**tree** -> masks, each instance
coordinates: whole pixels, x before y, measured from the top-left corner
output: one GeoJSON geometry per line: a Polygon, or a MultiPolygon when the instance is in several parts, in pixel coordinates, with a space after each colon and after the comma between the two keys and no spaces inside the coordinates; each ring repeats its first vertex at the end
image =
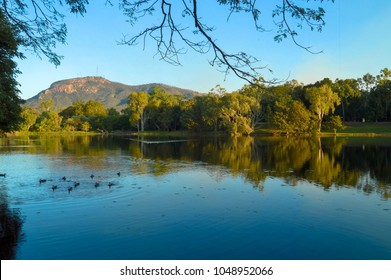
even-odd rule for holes
{"type": "Polygon", "coordinates": [[[59,114],[53,111],[45,111],[41,113],[41,114],[37,119],[37,120],[34,126],[35,130],[39,132],[54,132],[59,131],[61,130],[61,126],[62,118],[59,114]]]}
{"type": "Polygon", "coordinates": [[[251,118],[249,117],[251,114],[251,102],[250,98],[246,96],[236,92],[229,94],[225,94],[221,99],[221,113],[222,123],[231,135],[241,135],[239,134],[247,135],[252,134],[253,130],[251,126],[251,118]]]}
{"type": "Polygon", "coordinates": [[[108,115],[108,111],[107,110],[101,102],[92,100],[88,100],[84,106],[84,116],[89,117],[105,117],[108,115]]]}
{"type": "Polygon", "coordinates": [[[79,100],[75,102],[70,106],[61,111],[59,114],[65,119],[77,116],[78,117],[84,117],[84,109],[85,105],[83,101],[79,100]]]}
{"type": "Polygon", "coordinates": [[[137,126],[137,130],[143,132],[144,130],[145,123],[147,118],[147,114],[145,112],[145,108],[146,108],[148,104],[149,96],[147,92],[132,92],[129,97],[128,102],[128,107],[130,111],[130,116],[129,120],[131,124],[137,126]]]}
{"type": "Polygon", "coordinates": [[[273,118],[273,123],[279,128],[286,132],[287,134],[292,133],[302,133],[309,132],[311,128],[311,118],[310,113],[301,101],[295,100],[289,95],[281,96],[276,102],[275,107],[275,112],[273,118]]]}
{"type": "Polygon", "coordinates": [[[372,75],[368,73],[363,76],[363,77],[358,79],[358,83],[359,83],[362,90],[368,93],[370,92],[373,87],[374,87],[376,82],[376,78],[372,75]]]}
{"type": "Polygon", "coordinates": [[[40,106],[41,111],[46,112],[50,111],[54,104],[54,100],[51,98],[44,100],[40,102],[39,106],[40,106]]]}
{"type": "Polygon", "coordinates": [[[378,121],[389,121],[391,116],[391,112],[389,102],[391,95],[391,75],[390,71],[386,67],[380,71],[380,74],[375,77],[370,74],[364,75],[362,79],[359,80],[363,95],[363,101],[365,109],[365,115],[367,120],[378,121]]]}
{"type": "MultiPolygon", "coordinates": [[[[141,19],[150,16],[154,16],[156,24],[147,26],[134,36],[125,36],[121,43],[129,45],[134,45],[141,41],[145,43],[148,37],[156,43],[157,54],[164,60],[175,65],[180,65],[179,55],[186,53],[186,47],[202,54],[211,53],[210,65],[219,67],[227,74],[230,70],[239,77],[251,83],[259,77],[259,71],[268,67],[260,65],[258,59],[242,51],[231,53],[224,49],[213,36],[213,28],[211,24],[205,23],[199,8],[201,4],[196,0],[185,1],[159,0],[130,1],[126,0],[109,0],[105,2],[112,5],[115,1],[132,26],[141,19]]],[[[20,33],[25,47],[31,49],[39,56],[43,55],[49,58],[50,62],[58,65],[62,57],[54,52],[57,43],[66,43],[67,30],[63,21],[64,15],[59,8],[66,5],[71,13],[83,15],[87,10],[88,0],[26,0],[11,1],[3,0],[0,7],[9,22],[20,33]]],[[[320,0],[315,7],[316,0],[303,1],[299,5],[293,0],[280,0],[271,13],[272,21],[277,27],[274,40],[280,42],[286,38],[291,38],[295,44],[311,52],[312,50],[297,41],[298,30],[306,27],[310,30],[322,31],[325,25],[324,18],[326,12],[322,5],[326,0],[320,0]]],[[[261,24],[261,4],[255,0],[215,0],[218,4],[227,8],[227,20],[234,12],[251,17],[256,30],[261,31],[270,30],[261,24]]]]}
{"type": "Polygon", "coordinates": [[[334,116],[336,115],[332,116],[331,116],[327,122],[325,124],[326,129],[329,129],[334,131],[334,134],[338,133],[337,132],[337,130],[345,129],[345,126],[344,126],[340,116],[334,116]]]}
{"type": "Polygon", "coordinates": [[[351,99],[360,97],[361,93],[359,89],[359,85],[356,79],[337,79],[333,85],[333,90],[337,93],[341,100],[342,114],[342,121],[345,121],[345,109],[351,99]]]}
{"type": "Polygon", "coordinates": [[[20,124],[19,125],[19,130],[22,131],[29,131],[34,125],[39,115],[39,114],[38,110],[35,109],[28,106],[24,106],[26,107],[23,107],[20,115],[21,119],[22,119],[20,124]]]}
{"type": "Polygon", "coordinates": [[[378,109],[381,110],[383,116],[383,120],[388,121],[390,120],[391,115],[390,104],[389,104],[391,96],[391,71],[387,69],[389,68],[384,68],[383,70],[382,68],[380,75],[377,76],[377,83],[374,89],[373,88],[373,93],[379,97],[381,105],[380,105],[378,109]]]}
{"type": "Polygon", "coordinates": [[[249,116],[251,120],[251,126],[252,130],[255,130],[257,124],[258,124],[265,119],[265,114],[263,110],[262,109],[262,98],[266,91],[266,87],[263,84],[259,83],[255,85],[245,85],[240,91],[240,93],[248,97],[248,99],[250,107],[250,112],[249,116]]]}
{"type": "Polygon", "coordinates": [[[149,103],[146,109],[148,116],[148,120],[151,126],[152,127],[158,130],[175,130],[180,124],[180,104],[182,97],[178,95],[172,95],[168,93],[165,89],[159,86],[155,86],[151,94],[149,103]]]}
{"type": "Polygon", "coordinates": [[[180,107],[181,109],[181,115],[180,119],[182,127],[189,130],[197,131],[201,131],[202,129],[202,123],[201,108],[200,103],[201,105],[200,99],[203,97],[195,97],[193,98],[185,101],[181,103],[180,107]]]}
{"type": "Polygon", "coordinates": [[[330,86],[326,84],[319,87],[310,87],[305,90],[305,94],[310,104],[310,109],[317,117],[317,129],[320,133],[322,124],[323,118],[331,112],[333,113],[335,109],[335,106],[340,104],[340,99],[337,94],[333,92],[330,86]]]}
{"type": "Polygon", "coordinates": [[[20,105],[24,102],[19,96],[18,84],[16,80],[16,77],[19,72],[17,69],[17,65],[13,60],[17,58],[23,58],[23,55],[18,50],[18,48],[22,42],[17,31],[10,23],[2,10],[0,8],[0,134],[16,130],[21,120],[20,115],[21,109],[20,105]]]}
{"type": "Polygon", "coordinates": [[[64,124],[63,125],[64,129],[67,131],[74,131],[81,130],[81,122],[80,118],[76,117],[71,117],[66,119],[64,124]]]}
{"type": "Polygon", "coordinates": [[[219,122],[221,118],[221,102],[220,98],[221,97],[216,94],[212,93],[208,93],[201,101],[201,105],[202,119],[204,123],[211,127],[214,132],[217,132],[219,126],[219,122]]]}

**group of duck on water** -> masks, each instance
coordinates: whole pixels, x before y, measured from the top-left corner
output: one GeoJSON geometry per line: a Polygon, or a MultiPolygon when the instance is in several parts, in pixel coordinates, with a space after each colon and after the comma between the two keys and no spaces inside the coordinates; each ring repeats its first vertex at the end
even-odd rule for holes
{"type": "MultiPolygon", "coordinates": [[[[76,187],[80,186],[80,182],[76,181],[73,184],[73,186],[68,186],[68,192],[69,192],[73,191],[76,187]]],[[[42,184],[47,182],[49,180],[45,179],[39,179],[39,183],[42,184]]],[[[52,190],[54,191],[58,189],[58,185],[52,185],[52,190]]],[[[100,183],[96,181],[94,185],[96,188],[100,186],[100,183]]],[[[109,182],[108,185],[110,188],[115,185],[114,184],[113,182],[109,182]]],[[[67,179],[66,176],[65,176],[61,178],[64,183],[67,179]]],[[[93,180],[95,176],[92,173],[90,177],[93,180]]],[[[117,176],[120,177],[121,175],[120,171],[119,173],[118,171],[117,176]]],[[[5,178],[6,174],[1,174],[0,174],[0,176],[4,175],[5,178]]]]}

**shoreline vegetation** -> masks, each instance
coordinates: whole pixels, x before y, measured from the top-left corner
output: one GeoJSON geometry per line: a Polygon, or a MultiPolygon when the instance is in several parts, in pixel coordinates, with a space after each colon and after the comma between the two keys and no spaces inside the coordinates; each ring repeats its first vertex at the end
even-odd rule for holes
{"type": "MultiPolygon", "coordinates": [[[[329,130],[325,130],[318,133],[318,132],[299,134],[288,134],[285,132],[270,124],[266,123],[249,135],[255,137],[259,136],[282,137],[304,137],[309,136],[332,137],[391,137],[391,122],[369,122],[365,123],[355,122],[347,122],[344,129],[336,132],[329,130]]],[[[177,131],[145,131],[141,132],[133,131],[122,131],[100,132],[67,131],[47,132],[27,132],[19,131],[5,134],[8,136],[40,135],[52,136],[50,135],[79,136],[107,135],[118,136],[128,136],[151,137],[174,137],[203,136],[207,137],[214,136],[230,136],[226,133],[221,131],[215,132],[211,131],[207,132],[197,132],[182,130],[177,131]]]]}
{"type": "Polygon", "coordinates": [[[312,135],[329,136],[333,135],[348,136],[390,136],[391,110],[390,102],[391,92],[391,70],[384,68],[377,77],[367,74],[361,79],[331,80],[327,78],[310,85],[305,85],[294,80],[280,85],[269,86],[260,81],[255,84],[243,86],[239,91],[229,92],[218,85],[208,93],[190,98],[180,95],[169,94],[165,89],[157,86],[150,92],[130,92],[125,110],[120,111],[93,98],[87,101],[78,100],[64,109],[49,96],[40,100],[39,109],[28,106],[23,107],[19,117],[19,123],[12,129],[5,130],[0,127],[0,132],[21,131],[43,133],[51,132],[68,133],[91,132],[101,134],[157,135],[156,136],[181,134],[192,135],[228,135],[235,136],[258,135],[307,136],[312,135]]]}

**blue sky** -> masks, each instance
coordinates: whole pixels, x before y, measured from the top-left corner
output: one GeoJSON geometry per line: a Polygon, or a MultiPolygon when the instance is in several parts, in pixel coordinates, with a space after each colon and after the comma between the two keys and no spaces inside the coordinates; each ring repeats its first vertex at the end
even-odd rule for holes
{"type": "MultiPolygon", "coordinates": [[[[261,72],[267,79],[295,79],[306,84],[320,80],[327,77],[333,80],[337,78],[357,78],[369,73],[375,75],[385,67],[391,68],[391,0],[335,0],[334,4],[325,2],[324,6],[326,10],[326,25],[322,33],[301,30],[298,39],[304,46],[311,46],[313,51],[322,51],[322,54],[311,54],[298,47],[289,39],[279,43],[274,42],[275,28],[271,16],[271,10],[277,1],[260,1],[262,10],[261,23],[269,32],[256,32],[247,14],[233,14],[227,23],[228,10],[210,1],[199,1],[199,16],[207,23],[217,29],[212,34],[219,44],[229,50],[238,51],[245,51],[261,60],[263,64],[272,69],[274,73],[261,72]]],[[[246,83],[231,73],[227,76],[210,66],[208,60],[212,58],[212,54],[201,55],[189,49],[186,55],[180,56],[182,66],[174,66],[160,60],[156,53],[155,43],[151,40],[147,41],[145,50],[141,44],[137,46],[124,46],[117,43],[126,34],[134,35],[141,31],[148,18],[132,26],[125,22],[126,18],[122,16],[117,7],[108,7],[102,4],[106,1],[90,1],[87,14],[83,17],[67,14],[65,21],[68,28],[67,44],[58,46],[56,51],[64,57],[60,66],[56,67],[48,62],[45,58],[41,60],[31,53],[26,52],[27,59],[17,62],[22,73],[17,78],[21,86],[22,98],[26,99],[49,87],[51,83],[64,79],[88,76],[102,76],[110,80],[131,85],[158,82],[202,92],[207,92],[218,84],[230,91],[240,88],[246,83]]]]}

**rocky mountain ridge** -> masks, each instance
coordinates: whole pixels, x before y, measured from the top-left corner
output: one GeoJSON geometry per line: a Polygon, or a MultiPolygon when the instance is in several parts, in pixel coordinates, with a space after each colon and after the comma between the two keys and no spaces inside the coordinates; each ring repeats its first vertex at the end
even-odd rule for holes
{"type": "Polygon", "coordinates": [[[35,108],[39,108],[40,101],[51,99],[54,101],[54,109],[57,111],[64,109],[71,105],[78,100],[84,101],[93,100],[101,102],[105,105],[106,108],[114,108],[119,111],[125,108],[127,104],[128,97],[131,92],[138,92],[143,91],[151,93],[156,86],[162,87],[164,89],[170,94],[181,95],[188,99],[200,94],[195,91],[157,83],[153,83],[133,86],[111,81],[102,77],[90,76],[89,77],[77,78],[63,80],[52,83],[50,87],[42,91],[26,101],[25,105],[35,108]]]}

